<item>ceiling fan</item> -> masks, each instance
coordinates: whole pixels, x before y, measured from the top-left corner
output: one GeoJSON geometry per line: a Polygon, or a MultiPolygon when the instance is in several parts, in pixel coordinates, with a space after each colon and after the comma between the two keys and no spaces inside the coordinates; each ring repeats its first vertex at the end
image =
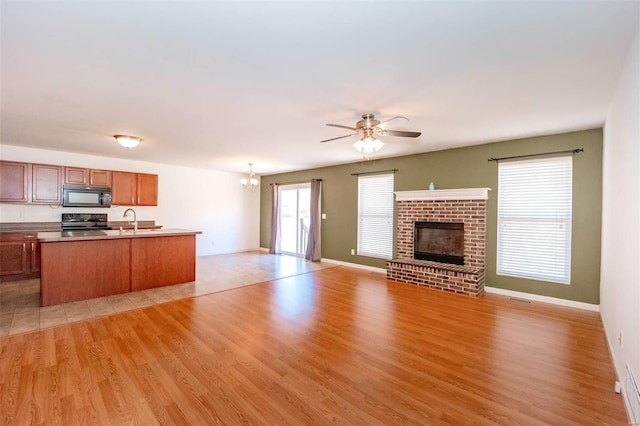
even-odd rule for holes
{"type": "Polygon", "coordinates": [[[361,138],[353,144],[355,149],[364,154],[368,154],[376,152],[382,148],[385,144],[380,140],[376,138],[380,136],[417,137],[421,136],[421,132],[394,130],[390,130],[386,128],[392,121],[400,119],[409,120],[401,116],[396,116],[382,122],[376,119],[373,114],[362,114],[362,120],[357,122],[355,127],[346,126],[337,124],[325,124],[328,126],[342,128],[354,131],[354,133],[338,137],[319,141],[322,143],[328,142],[357,135],[361,138]]]}

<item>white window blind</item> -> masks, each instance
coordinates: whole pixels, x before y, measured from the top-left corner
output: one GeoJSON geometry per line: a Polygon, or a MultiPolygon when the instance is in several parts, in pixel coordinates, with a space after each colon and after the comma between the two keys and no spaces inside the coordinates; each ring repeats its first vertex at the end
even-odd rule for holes
{"type": "Polygon", "coordinates": [[[572,177],[573,156],[564,156],[499,163],[498,202],[498,229],[497,274],[513,276],[570,284],[571,256],[572,177]]]}
{"type": "Polygon", "coordinates": [[[386,174],[366,175],[358,176],[358,227],[357,250],[358,255],[375,257],[387,259],[391,259],[393,251],[393,240],[394,174],[390,173],[386,174]]]}

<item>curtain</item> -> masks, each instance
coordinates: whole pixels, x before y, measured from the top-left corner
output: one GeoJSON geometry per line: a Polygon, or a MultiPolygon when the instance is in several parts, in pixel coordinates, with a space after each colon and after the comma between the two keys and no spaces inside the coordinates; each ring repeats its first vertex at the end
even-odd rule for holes
{"type": "Polygon", "coordinates": [[[321,234],[320,230],[321,216],[321,180],[312,178],[311,183],[310,219],[308,242],[306,251],[305,258],[314,262],[319,262],[321,259],[321,234]]]}
{"type": "Polygon", "coordinates": [[[271,231],[269,253],[274,254],[280,254],[280,246],[279,223],[279,214],[278,185],[274,183],[272,186],[272,197],[271,220],[271,231]]]}

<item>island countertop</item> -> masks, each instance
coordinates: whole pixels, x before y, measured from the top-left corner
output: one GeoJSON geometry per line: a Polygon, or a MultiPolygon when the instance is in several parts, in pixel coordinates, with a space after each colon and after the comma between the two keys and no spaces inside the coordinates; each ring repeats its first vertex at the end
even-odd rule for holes
{"type": "Polygon", "coordinates": [[[162,229],[138,229],[135,233],[132,229],[124,230],[104,230],[82,231],[66,231],[38,232],[37,237],[39,242],[43,243],[52,242],[83,241],[81,240],[104,240],[111,239],[134,238],[163,237],[170,236],[191,235],[200,234],[203,232],[176,228],[164,228],[162,229]]]}

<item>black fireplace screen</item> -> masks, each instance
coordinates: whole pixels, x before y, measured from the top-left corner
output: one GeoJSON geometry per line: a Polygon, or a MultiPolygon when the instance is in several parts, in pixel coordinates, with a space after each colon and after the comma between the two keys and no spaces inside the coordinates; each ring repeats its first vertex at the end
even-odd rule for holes
{"type": "Polygon", "coordinates": [[[422,222],[415,222],[414,235],[414,259],[425,260],[461,265],[464,265],[464,223],[422,222]]]}

